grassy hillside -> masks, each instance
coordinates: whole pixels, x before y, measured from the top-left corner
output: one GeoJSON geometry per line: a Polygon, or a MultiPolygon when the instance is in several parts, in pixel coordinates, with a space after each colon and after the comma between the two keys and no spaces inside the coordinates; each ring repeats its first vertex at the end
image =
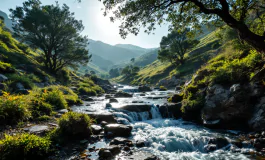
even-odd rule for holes
{"type": "Polygon", "coordinates": [[[172,76],[176,76],[176,78],[180,78],[191,77],[192,74],[196,72],[196,70],[200,68],[200,66],[206,63],[211,57],[215,56],[218,52],[218,47],[220,47],[219,43],[217,42],[219,41],[216,35],[221,30],[218,30],[211,32],[205,36],[200,39],[200,43],[197,45],[189,52],[185,54],[186,61],[183,65],[175,66],[173,65],[169,62],[161,62],[157,60],[150,64],[142,68],[139,72],[137,76],[133,77],[127,77],[121,76],[113,79],[113,81],[120,83],[143,84],[147,83],[150,84],[154,85],[158,83],[161,79],[168,79],[172,77],[172,76]]]}

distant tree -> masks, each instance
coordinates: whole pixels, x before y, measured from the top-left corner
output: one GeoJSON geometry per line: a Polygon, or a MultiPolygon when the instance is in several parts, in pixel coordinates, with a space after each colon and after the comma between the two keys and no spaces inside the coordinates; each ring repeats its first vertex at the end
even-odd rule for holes
{"type": "Polygon", "coordinates": [[[131,70],[130,66],[125,66],[127,67],[123,68],[121,74],[125,75],[126,76],[130,75],[131,74],[131,70]]]}
{"type": "Polygon", "coordinates": [[[115,69],[111,69],[109,72],[109,74],[111,78],[116,77],[118,77],[120,74],[120,72],[118,68],[113,68],[115,69]]]}
{"type": "Polygon", "coordinates": [[[135,58],[132,58],[131,61],[133,64],[135,62],[135,58]]]}
{"type": "Polygon", "coordinates": [[[200,29],[201,26],[207,24],[210,20],[215,24],[220,24],[225,23],[232,28],[236,30],[240,38],[259,51],[265,53],[265,25],[264,16],[265,4],[264,0],[102,0],[105,7],[105,15],[111,12],[115,16],[111,17],[111,21],[121,20],[120,31],[121,36],[124,38],[130,33],[137,35],[141,28],[145,27],[147,33],[153,32],[156,28],[156,24],[160,25],[166,22],[169,22],[171,28],[175,28],[190,27],[200,29]]]}
{"type": "Polygon", "coordinates": [[[91,75],[95,75],[96,73],[96,72],[91,70],[90,73],[91,75]]]}
{"type": "Polygon", "coordinates": [[[196,40],[193,40],[189,38],[188,37],[189,29],[185,29],[182,31],[174,30],[166,36],[162,37],[162,39],[160,43],[160,49],[158,53],[158,59],[162,61],[169,61],[173,64],[177,64],[176,65],[185,63],[184,62],[184,56],[188,49],[189,49],[195,46],[200,41],[196,40]]]}
{"type": "Polygon", "coordinates": [[[139,72],[140,70],[141,69],[137,66],[134,66],[132,69],[132,73],[134,74],[139,72]]]}
{"type": "Polygon", "coordinates": [[[81,21],[79,21],[74,18],[74,14],[69,11],[69,7],[64,4],[61,8],[57,2],[56,5],[41,5],[41,2],[38,0],[29,0],[24,2],[22,7],[17,7],[14,9],[10,9],[11,15],[12,20],[17,22],[13,26],[14,32],[14,36],[19,39],[19,40],[28,44],[32,47],[41,49],[43,51],[42,55],[44,63],[47,69],[54,73],[55,73],[65,67],[69,67],[76,68],[80,65],[84,65],[88,63],[91,57],[92,56],[88,54],[88,50],[86,48],[88,44],[88,38],[80,35],[80,34],[84,28],[81,21]]]}

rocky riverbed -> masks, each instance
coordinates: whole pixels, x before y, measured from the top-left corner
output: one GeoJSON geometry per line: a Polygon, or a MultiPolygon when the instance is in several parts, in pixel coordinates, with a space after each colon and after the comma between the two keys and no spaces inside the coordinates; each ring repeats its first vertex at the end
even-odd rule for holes
{"type": "Polygon", "coordinates": [[[99,97],[92,97],[81,106],[73,106],[71,109],[75,112],[80,112],[85,113],[96,119],[97,125],[92,125],[92,131],[94,134],[89,140],[85,140],[78,142],[81,143],[66,153],[69,159],[119,159],[124,160],[128,159],[143,160],[168,160],[185,159],[189,160],[202,159],[217,159],[242,160],[262,158],[265,150],[265,132],[249,133],[231,130],[212,130],[181,119],[180,104],[169,104],[166,99],[176,91],[159,91],[157,90],[145,92],[139,92],[136,88],[128,86],[121,87],[117,90],[123,90],[128,93],[123,93],[119,92],[114,94],[109,94],[99,97]]]}

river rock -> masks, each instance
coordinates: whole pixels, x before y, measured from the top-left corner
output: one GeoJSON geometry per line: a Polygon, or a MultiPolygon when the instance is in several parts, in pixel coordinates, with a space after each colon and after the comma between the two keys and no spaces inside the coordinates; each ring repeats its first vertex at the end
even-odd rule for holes
{"type": "Polygon", "coordinates": [[[129,137],[131,135],[132,127],[128,125],[118,124],[109,124],[105,126],[105,134],[112,133],[110,134],[114,137],[129,137]]]}
{"type": "Polygon", "coordinates": [[[183,97],[183,95],[181,94],[175,94],[170,98],[172,103],[178,103],[182,101],[183,97]]]}
{"type": "Polygon", "coordinates": [[[101,150],[100,148],[98,155],[99,155],[99,159],[106,160],[112,159],[113,155],[112,154],[109,150],[102,148],[101,150]]]}
{"type": "Polygon", "coordinates": [[[128,139],[121,137],[117,137],[113,139],[110,143],[110,145],[125,145],[132,146],[132,141],[128,139]]]}
{"type": "Polygon", "coordinates": [[[32,134],[35,134],[42,135],[48,131],[49,129],[49,127],[45,125],[36,125],[28,128],[24,128],[24,131],[26,131],[32,134]]]}
{"type": "Polygon", "coordinates": [[[101,134],[99,133],[103,130],[101,126],[97,125],[91,125],[91,130],[94,135],[96,135],[101,134]]]}
{"type": "Polygon", "coordinates": [[[129,105],[125,105],[118,108],[115,109],[130,111],[131,112],[146,112],[151,110],[152,106],[153,105],[143,104],[133,104],[129,105]]]}
{"type": "Polygon", "coordinates": [[[140,147],[139,148],[141,147],[145,147],[146,146],[145,141],[139,140],[137,141],[136,142],[136,147],[140,147]]]}
{"type": "Polygon", "coordinates": [[[123,159],[130,160],[128,159],[135,160],[158,160],[160,159],[151,153],[144,151],[136,151],[138,152],[133,152],[132,155],[124,156],[121,158],[123,159]]]}
{"type": "Polygon", "coordinates": [[[113,98],[110,98],[109,101],[109,103],[118,103],[118,100],[113,98]]]}
{"type": "Polygon", "coordinates": [[[3,82],[8,80],[8,78],[2,74],[0,74],[0,82],[3,82]]]}
{"type": "Polygon", "coordinates": [[[111,155],[116,155],[120,153],[121,152],[121,148],[117,145],[109,145],[111,146],[107,147],[107,151],[108,150],[113,154],[111,155]]]}
{"type": "Polygon", "coordinates": [[[128,93],[124,92],[119,91],[121,92],[117,92],[114,96],[114,97],[119,98],[129,98],[134,96],[128,93]]]}
{"type": "Polygon", "coordinates": [[[176,119],[181,117],[182,114],[181,109],[182,104],[181,103],[173,104],[169,104],[167,103],[161,106],[159,106],[159,111],[163,118],[176,118],[176,119]]]}
{"type": "Polygon", "coordinates": [[[204,145],[204,150],[207,152],[212,152],[216,150],[217,148],[218,147],[214,144],[209,144],[205,146],[204,145]]]}
{"type": "Polygon", "coordinates": [[[152,91],[150,87],[146,86],[139,86],[138,90],[140,91],[138,92],[147,92],[152,91]]]}
{"type": "Polygon", "coordinates": [[[220,149],[227,146],[229,143],[229,142],[226,138],[222,137],[218,137],[216,138],[211,138],[208,143],[208,144],[212,144],[216,145],[217,149],[220,149]]]}
{"type": "Polygon", "coordinates": [[[22,83],[18,82],[20,83],[16,83],[16,87],[18,90],[22,90],[25,89],[25,88],[22,83]]]}
{"type": "Polygon", "coordinates": [[[112,113],[95,113],[89,112],[91,113],[87,113],[91,118],[95,119],[98,124],[99,124],[103,121],[107,122],[108,123],[116,123],[117,121],[112,113]]]}

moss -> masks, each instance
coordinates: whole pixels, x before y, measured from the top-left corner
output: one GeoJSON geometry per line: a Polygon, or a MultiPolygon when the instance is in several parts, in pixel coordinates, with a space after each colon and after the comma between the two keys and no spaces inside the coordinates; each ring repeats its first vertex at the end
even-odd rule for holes
{"type": "Polygon", "coordinates": [[[23,156],[23,159],[38,159],[42,160],[47,158],[47,157],[51,151],[51,147],[50,149],[51,144],[50,140],[36,136],[37,135],[23,134],[13,136],[5,135],[5,138],[2,140],[0,140],[0,159],[5,160],[17,159],[21,159],[23,156]]]}
{"type": "Polygon", "coordinates": [[[78,93],[82,95],[84,95],[95,96],[99,94],[103,94],[104,92],[104,90],[99,86],[94,83],[91,79],[87,78],[85,78],[83,82],[79,82],[77,86],[78,88],[78,93]]]}
{"type": "Polygon", "coordinates": [[[33,97],[35,98],[32,100],[30,109],[31,111],[31,116],[32,114],[33,118],[37,118],[41,116],[50,116],[52,114],[53,110],[53,108],[51,104],[44,102],[41,98],[37,97],[33,97]]]}
{"type": "Polygon", "coordinates": [[[42,122],[43,121],[48,121],[52,118],[50,116],[44,115],[39,117],[38,116],[37,120],[42,122]]]}
{"type": "Polygon", "coordinates": [[[88,115],[81,113],[67,112],[69,113],[64,114],[59,120],[59,126],[58,133],[62,136],[67,137],[78,138],[82,138],[89,137],[91,133],[90,128],[91,125],[93,121],[88,115]]]}

